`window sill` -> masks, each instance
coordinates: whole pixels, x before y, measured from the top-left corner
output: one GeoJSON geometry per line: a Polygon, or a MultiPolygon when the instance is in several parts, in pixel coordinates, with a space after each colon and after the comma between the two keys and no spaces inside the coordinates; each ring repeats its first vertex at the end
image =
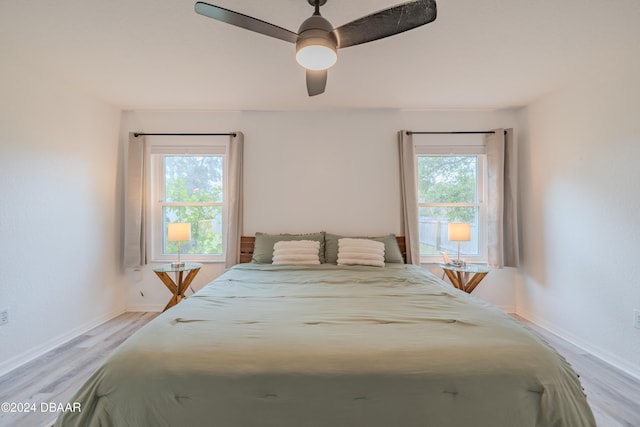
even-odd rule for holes
{"type": "MultiPolygon", "coordinates": [[[[440,257],[436,258],[421,258],[420,260],[420,264],[443,264],[444,260],[440,257]]],[[[464,262],[468,264],[483,264],[485,265],[489,263],[486,259],[478,258],[463,258],[464,262]]]]}
{"type": "MultiPolygon", "coordinates": [[[[225,259],[206,260],[195,258],[186,259],[181,257],[180,261],[188,263],[212,264],[225,264],[225,259]]],[[[171,263],[177,261],[176,257],[171,259],[155,259],[148,262],[151,264],[166,264],[171,263]]]]}

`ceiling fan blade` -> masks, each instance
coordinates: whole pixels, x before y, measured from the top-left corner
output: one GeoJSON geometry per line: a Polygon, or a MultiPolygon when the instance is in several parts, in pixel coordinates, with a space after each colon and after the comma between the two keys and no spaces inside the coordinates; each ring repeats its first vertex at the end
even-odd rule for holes
{"type": "Polygon", "coordinates": [[[334,29],[334,33],[338,41],[338,47],[342,48],[356,45],[376,40],[404,32],[431,22],[435,20],[437,15],[436,0],[419,0],[403,3],[374,13],[353,21],[334,29]]]}
{"type": "Polygon", "coordinates": [[[236,12],[217,6],[202,2],[195,3],[195,10],[198,14],[239,27],[265,35],[293,43],[295,43],[298,37],[296,33],[261,20],[236,12]]]}
{"type": "Polygon", "coordinates": [[[326,69],[324,70],[312,70],[306,69],[306,79],[308,95],[313,96],[321,94],[325,91],[328,73],[326,69]]]}

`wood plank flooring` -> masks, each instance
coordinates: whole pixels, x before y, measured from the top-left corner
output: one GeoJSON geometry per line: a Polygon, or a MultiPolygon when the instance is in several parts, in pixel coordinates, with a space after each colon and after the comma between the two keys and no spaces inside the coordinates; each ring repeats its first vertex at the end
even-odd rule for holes
{"type": "MultiPolygon", "coordinates": [[[[57,348],[0,378],[0,402],[35,403],[37,410],[32,413],[12,414],[0,413],[0,427],[38,427],[51,426],[57,415],[53,412],[41,411],[41,402],[66,403],[109,354],[131,334],[159,314],[157,313],[126,313],[57,348]]],[[[579,374],[599,427],[640,427],[640,382],[554,335],[516,316],[526,327],[556,348],[572,365],[579,374]]]]}
{"type": "Polygon", "coordinates": [[[36,412],[16,414],[0,413],[0,427],[34,427],[51,426],[57,417],[56,412],[42,411],[41,402],[65,403],[69,401],[80,387],[99,366],[106,357],[130,335],[160,313],[126,313],[103,324],[32,361],[27,364],[0,377],[0,402],[36,403],[36,412]]]}
{"type": "Polygon", "coordinates": [[[544,329],[533,324],[518,316],[513,316],[526,327],[554,347],[571,365],[578,374],[599,427],[640,427],[640,381],[605,363],[601,360],[544,329]]]}

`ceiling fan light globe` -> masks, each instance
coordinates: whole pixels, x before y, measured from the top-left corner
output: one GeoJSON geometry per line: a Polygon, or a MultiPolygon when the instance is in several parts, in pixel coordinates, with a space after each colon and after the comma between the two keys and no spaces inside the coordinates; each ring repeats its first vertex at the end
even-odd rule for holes
{"type": "Polygon", "coordinates": [[[305,68],[311,70],[326,70],[335,64],[337,60],[337,40],[333,34],[323,29],[309,29],[300,33],[296,42],[296,59],[299,64],[305,68]]]}
{"type": "Polygon", "coordinates": [[[303,67],[310,70],[324,70],[329,68],[335,64],[337,60],[337,54],[335,50],[323,45],[309,45],[298,50],[296,54],[296,61],[303,67]]]}

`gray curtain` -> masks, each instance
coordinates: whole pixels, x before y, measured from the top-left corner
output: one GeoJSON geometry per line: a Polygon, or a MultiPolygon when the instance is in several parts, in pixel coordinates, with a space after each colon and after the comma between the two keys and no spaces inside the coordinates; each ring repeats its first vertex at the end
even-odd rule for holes
{"type": "Polygon", "coordinates": [[[485,144],[487,157],[488,179],[488,264],[494,268],[512,267],[518,267],[519,261],[519,251],[517,199],[517,148],[514,138],[513,129],[494,129],[494,133],[485,136],[485,144]]]}
{"type": "Polygon", "coordinates": [[[230,138],[228,161],[229,168],[228,175],[228,187],[227,192],[229,200],[228,206],[226,238],[226,252],[225,267],[228,268],[238,263],[240,255],[240,238],[243,227],[243,155],[244,137],[241,132],[236,132],[230,138]]]}
{"type": "Polygon", "coordinates": [[[398,132],[399,157],[400,163],[400,173],[403,221],[402,226],[402,231],[405,237],[407,263],[412,264],[420,264],[419,241],[418,218],[417,182],[415,152],[415,148],[413,142],[413,137],[404,130],[398,132]]]}
{"type": "Polygon", "coordinates": [[[146,231],[147,205],[146,207],[147,175],[146,154],[147,146],[144,136],[135,137],[133,133],[129,133],[129,139],[125,169],[124,229],[123,256],[123,268],[138,268],[147,264],[146,231]]]}
{"type": "MultiPolygon", "coordinates": [[[[138,268],[148,263],[147,247],[146,224],[148,212],[147,206],[148,176],[148,167],[146,163],[149,158],[149,149],[144,136],[136,137],[130,132],[125,169],[124,234],[123,268],[138,268]]],[[[226,225],[226,253],[225,266],[229,267],[238,263],[240,251],[240,237],[243,225],[243,150],[244,138],[242,132],[235,132],[230,138],[228,153],[228,180],[227,184],[228,203],[226,225]]]]}

